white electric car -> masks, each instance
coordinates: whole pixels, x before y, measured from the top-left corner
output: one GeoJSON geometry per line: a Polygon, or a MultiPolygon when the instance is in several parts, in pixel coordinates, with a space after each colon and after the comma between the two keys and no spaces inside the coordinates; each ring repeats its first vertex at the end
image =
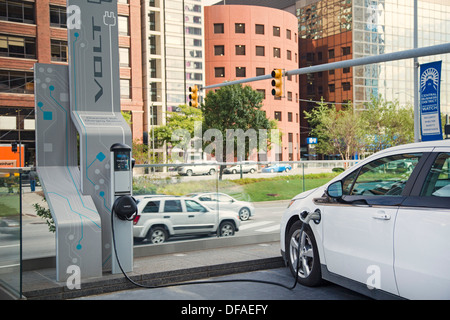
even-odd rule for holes
{"type": "Polygon", "coordinates": [[[438,299],[450,299],[450,140],[408,144],[387,149],[371,156],[345,171],[324,186],[300,194],[293,198],[282,219],[281,226],[281,252],[293,275],[298,270],[299,283],[310,286],[319,285],[323,279],[336,283],[375,298],[438,299]],[[311,213],[313,218],[302,230],[302,220],[311,213]]]}

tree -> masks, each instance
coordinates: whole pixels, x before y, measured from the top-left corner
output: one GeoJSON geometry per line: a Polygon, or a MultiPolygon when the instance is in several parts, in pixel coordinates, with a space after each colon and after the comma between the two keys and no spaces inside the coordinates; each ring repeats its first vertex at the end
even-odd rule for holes
{"type": "Polygon", "coordinates": [[[364,120],[368,125],[366,131],[366,151],[376,152],[389,147],[402,144],[414,142],[414,112],[411,106],[400,107],[398,100],[392,101],[387,101],[380,96],[376,97],[372,97],[370,102],[365,104],[365,108],[361,115],[364,120]]]}
{"type": "Polygon", "coordinates": [[[203,121],[202,111],[200,109],[192,107],[185,105],[179,105],[181,111],[177,112],[168,112],[166,125],[164,125],[154,128],[154,133],[150,132],[150,136],[154,134],[155,138],[158,142],[159,146],[163,145],[165,142],[170,148],[173,142],[172,139],[173,133],[178,129],[182,129],[187,130],[192,137],[194,134],[194,123],[203,121]]]}
{"type": "MultiPolygon", "coordinates": [[[[205,98],[202,108],[204,119],[204,129],[212,128],[216,130],[216,135],[220,135],[222,139],[225,138],[227,145],[231,145],[230,141],[234,147],[233,150],[217,150],[221,147],[216,144],[215,154],[217,161],[226,162],[227,156],[230,157],[230,151],[234,153],[231,156],[238,154],[238,148],[245,148],[245,155],[248,156],[254,150],[251,150],[255,145],[258,150],[262,143],[255,142],[254,139],[260,140],[266,138],[266,142],[269,135],[263,138],[262,134],[268,130],[277,128],[276,122],[268,120],[265,113],[262,109],[263,103],[263,98],[261,94],[249,86],[244,87],[238,84],[223,87],[216,91],[209,91],[205,98]],[[231,134],[238,132],[246,133],[250,131],[255,135],[246,139],[244,144],[231,134]]],[[[222,177],[224,166],[221,166],[219,179],[222,177]]],[[[216,139],[221,138],[216,136],[216,139]]]]}
{"type": "Polygon", "coordinates": [[[311,135],[318,138],[318,143],[316,148],[319,153],[328,154],[340,154],[341,158],[345,160],[350,160],[354,155],[360,151],[363,146],[364,136],[363,129],[365,125],[363,120],[353,109],[352,105],[337,111],[334,105],[329,106],[322,101],[318,105],[309,112],[304,112],[306,118],[312,128],[311,135]]]}
{"type": "Polygon", "coordinates": [[[305,112],[305,117],[309,122],[310,127],[312,127],[311,134],[318,138],[317,151],[324,154],[334,154],[339,153],[344,160],[348,160],[357,153],[368,152],[373,153],[392,146],[413,142],[414,140],[414,119],[412,107],[408,106],[403,107],[399,105],[398,101],[391,102],[379,97],[372,97],[370,102],[365,104],[365,110],[355,111],[351,106],[338,111],[334,106],[330,107],[322,101],[318,106],[309,112],[305,112]]]}

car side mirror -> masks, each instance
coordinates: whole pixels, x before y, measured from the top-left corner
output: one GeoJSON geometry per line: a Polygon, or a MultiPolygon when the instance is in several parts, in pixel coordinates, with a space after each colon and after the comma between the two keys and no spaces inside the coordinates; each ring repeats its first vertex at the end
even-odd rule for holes
{"type": "Polygon", "coordinates": [[[342,197],[343,195],[342,181],[339,180],[329,185],[326,191],[327,195],[333,198],[337,199],[342,197]]]}

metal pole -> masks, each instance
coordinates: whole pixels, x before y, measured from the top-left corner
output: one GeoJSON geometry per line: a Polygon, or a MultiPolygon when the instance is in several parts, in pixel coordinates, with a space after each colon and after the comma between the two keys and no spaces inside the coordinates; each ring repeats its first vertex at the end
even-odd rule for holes
{"type": "MultiPolygon", "coordinates": [[[[419,64],[418,59],[416,56],[414,59],[414,66],[413,70],[414,74],[413,80],[414,78],[414,141],[419,143],[421,134],[420,125],[419,94],[419,75],[418,77],[419,71],[419,64]]],[[[414,49],[418,48],[418,1],[414,0],[414,49]]]]}
{"type": "MultiPolygon", "coordinates": [[[[371,64],[392,61],[410,59],[418,57],[436,55],[450,53],[450,43],[443,44],[401,51],[392,53],[388,53],[379,55],[347,60],[318,65],[296,69],[284,72],[283,76],[321,72],[336,69],[371,64]]],[[[271,74],[238,80],[226,82],[218,84],[201,87],[199,90],[208,89],[242,83],[246,83],[256,81],[268,79],[272,79],[271,74]]]]}

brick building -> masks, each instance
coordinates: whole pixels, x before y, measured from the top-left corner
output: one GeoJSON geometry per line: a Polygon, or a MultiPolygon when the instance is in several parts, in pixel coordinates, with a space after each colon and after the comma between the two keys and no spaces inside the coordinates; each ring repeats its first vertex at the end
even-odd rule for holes
{"type": "MultiPolygon", "coordinates": [[[[35,142],[34,125],[34,98],[33,69],[34,63],[68,64],[66,17],[66,0],[0,0],[0,143],[9,144],[14,141],[20,141],[25,147],[25,165],[34,165],[35,142]]],[[[121,104],[123,111],[131,112],[133,125],[132,124],[133,139],[142,139],[144,111],[142,92],[140,8],[140,0],[118,0],[118,14],[120,66],[121,104]]]]}

